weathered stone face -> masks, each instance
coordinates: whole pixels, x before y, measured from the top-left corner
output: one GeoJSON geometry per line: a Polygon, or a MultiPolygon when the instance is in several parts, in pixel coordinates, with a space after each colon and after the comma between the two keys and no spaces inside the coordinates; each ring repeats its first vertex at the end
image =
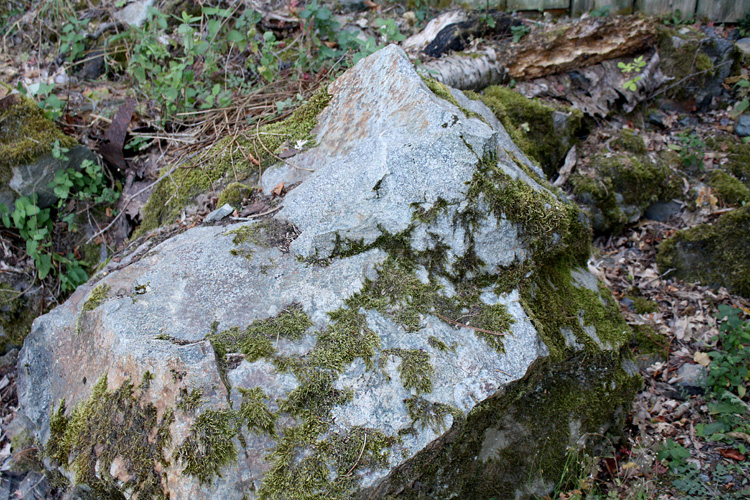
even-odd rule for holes
{"type": "Polygon", "coordinates": [[[523,498],[548,490],[563,464],[566,444],[614,424],[638,380],[619,351],[629,334],[612,300],[581,267],[587,257],[589,232],[577,209],[550,188],[483,104],[420,79],[400,48],[389,47],[360,62],[330,86],[331,102],[319,117],[315,147],[294,158],[294,167],[280,166],[264,173],[264,185],[301,180],[275,218],[255,223],[192,229],[153,248],[140,260],[109,267],[57,309],[36,321],[19,358],[19,396],[25,413],[37,427],[49,464],[102,492],[122,491],[127,497],[184,499],[301,498],[382,498],[407,488],[419,498],[488,498],[492,496],[523,498]]]}

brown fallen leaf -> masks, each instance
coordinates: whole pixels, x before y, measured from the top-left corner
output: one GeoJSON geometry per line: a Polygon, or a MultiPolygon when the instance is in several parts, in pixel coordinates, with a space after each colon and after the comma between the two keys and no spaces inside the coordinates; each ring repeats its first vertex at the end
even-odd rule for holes
{"type": "Polygon", "coordinates": [[[737,450],[730,448],[723,448],[717,450],[723,457],[739,461],[744,461],[746,457],[737,450]]]}
{"type": "Polygon", "coordinates": [[[123,149],[126,136],[136,104],[134,99],[128,98],[119,108],[112,122],[107,130],[103,141],[99,148],[99,152],[106,161],[121,171],[125,170],[126,166],[123,154],[123,149]]]}
{"type": "Polygon", "coordinates": [[[281,196],[282,192],[283,192],[285,183],[283,182],[275,186],[272,191],[272,194],[276,196],[281,196]]]}
{"type": "Polygon", "coordinates": [[[381,8],[381,6],[371,0],[364,0],[363,4],[367,7],[372,10],[378,10],[378,12],[381,8]]]}
{"type": "Polygon", "coordinates": [[[266,208],[266,204],[260,201],[257,201],[246,207],[241,211],[240,216],[245,217],[260,212],[266,208]]]}

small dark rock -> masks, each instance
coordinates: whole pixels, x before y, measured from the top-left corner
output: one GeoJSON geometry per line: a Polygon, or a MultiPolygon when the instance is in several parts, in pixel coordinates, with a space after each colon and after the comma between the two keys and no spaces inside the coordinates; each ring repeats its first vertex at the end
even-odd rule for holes
{"type": "Polygon", "coordinates": [[[687,115],[681,119],[680,119],[678,123],[683,127],[686,128],[692,128],[696,127],[699,123],[699,122],[698,118],[694,115],[690,114],[692,115],[687,115]]]}
{"type": "Polygon", "coordinates": [[[86,59],[81,70],[78,75],[81,80],[95,80],[105,72],[104,51],[100,49],[96,49],[86,56],[86,59]]]}
{"type": "Polygon", "coordinates": [[[647,114],[647,118],[648,122],[662,129],[666,128],[664,121],[664,113],[657,110],[649,110],[647,114]]]}
{"type": "Polygon", "coordinates": [[[627,297],[625,297],[620,300],[620,304],[628,309],[629,311],[634,312],[635,310],[635,304],[633,300],[627,297]]]}
{"type": "Polygon", "coordinates": [[[0,357],[0,369],[4,369],[16,364],[18,357],[19,350],[15,348],[11,348],[7,353],[0,357]]]}
{"type": "Polygon", "coordinates": [[[667,222],[670,218],[681,210],[682,206],[679,202],[673,201],[669,201],[667,202],[655,202],[648,206],[644,214],[644,218],[651,220],[662,222],[667,222]]]}
{"type": "Polygon", "coordinates": [[[743,114],[739,118],[737,125],[735,127],[735,132],[738,136],[743,137],[750,136],[750,115],[743,114]]]}
{"type": "Polygon", "coordinates": [[[706,384],[706,368],[700,365],[689,363],[685,363],[678,369],[677,374],[678,379],[675,383],[675,385],[684,389],[690,394],[698,394],[703,392],[706,384]]]}

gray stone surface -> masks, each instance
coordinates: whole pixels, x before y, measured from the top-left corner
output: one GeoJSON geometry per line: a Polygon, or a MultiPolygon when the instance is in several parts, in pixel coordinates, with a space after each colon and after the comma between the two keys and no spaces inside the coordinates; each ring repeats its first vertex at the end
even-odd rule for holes
{"type": "Polygon", "coordinates": [[[740,39],[735,42],[735,46],[740,53],[744,56],[750,56],[750,38],[745,37],[740,39]]]}
{"type": "Polygon", "coordinates": [[[128,25],[135,26],[139,26],[143,24],[147,18],[148,14],[148,8],[152,6],[155,0],[130,0],[124,7],[116,11],[114,14],[115,19],[128,25]]]}
{"type": "Polygon", "coordinates": [[[204,220],[207,222],[212,222],[219,221],[228,216],[235,210],[231,205],[227,203],[213,211],[208,214],[204,220]]]}
{"type": "Polygon", "coordinates": [[[750,136],[750,115],[743,114],[739,118],[737,123],[735,127],[735,132],[738,136],[743,137],[750,136]]]}
{"type": "Polygon", "coordinates": [[[694,388],[703,390],[705,388],[707,372],[706,368],[700,365],[689,363],[684,363],[677,371],[677,380],[675,384],[681,387],[690,388],[694,388]]]}
{"type": "MultiPolygon", "coordinates": [[[[160,483],[172,500],[270,498],[384,498],[416,481],[409,471],[424,453],[458,453],[454,447],[481,446],[465,463],[442,457],[440,473],[418,476],[424,488],[463,483],[440,475],[505,470],[499,479],[516,499],[549,492],[550,477],[522,484],[516,476],[540,475],[532,463],[506,471],[502,453],[523,449],[523,464],[546,442],[545,432],[563,432],[562,442],[571,444],[586,432],[603,431],[611,422],[592,421],[572,409],[589,407],[575,400],[583,394],[626,390],[618,384],[635,376],[621,360],[605,366],[589,365],[601,350],[621,347],[591,325],[584,308],[567,333],[550,326],[544,338],[517,286],[523,275],[511,271],[562,248],[563,235],[550,234],[532,243],[524,233],[527,223],[509,218],[487,194],[469,197],[469,188],[481,179],[478,168],[490,161],[500,191],[518,180],[529,203],[543,198],[546,217],[567,216],[566,204],[530,178],[529,163],[484,106],[474,105],[486,120],[474,118],[430,92],[402,51],[391,45],[359,63],[330,86],[332,101],[319,117],[315,147],[295,157],[295,165],[314,171],[273,168],[263,180],[299,178],[304,182],[285,196],[283,209],[272,219],[223,227],[196,227],[143,251],[145,255],[112,263],[58,307],[36,320],[19,356],[19,400],[42,445],[54,442],[49,418],[64,398],[69,409],[107,394],[101,385],[92,397],[92,387],[105,376],[108,392],[134,384],[139,408],[153,408],[157,423],[173,415],[168,427],[172,440],[162,455],[160,483]],[[220,474],[201,481],[174,453],[207,432],[211,443],[236,449],[237,458],[224,463],[210,456],[220,474]],[[240,420],[247,391],[262,389],[264,407],[276,417],[271,431],[253,427],[254,420],[240,420]],[[570,413],[553,415],[562,431],[535,420],[550,407],[544,400],[563,390],[571,391],[570,413]],[[273,324],[294,307],[310,321],[296,338],[273,333],[273,324]],[[216,436],[198,422],[219,412],[233,417],[240,435],[216,436]],[[502,310],[509,322],[499,332],[470,326],[482,312],[502,310]],[[269,344],[262,353],[242,346],[251,330],[269,344]],[[527,391],[543,402],[531,411],[523,404],[527,391]],[[241,338],[221,352],[211,340],[241,338]],[[387,441],[381,461],[373,449],[382,437],[387,441]],[[498,285],[505,272],[516,277],[502,291],[498,285]],[[415,306],[424,293],[434,294],[431,305],[415,306]],[[363,434],[361,452],[345,448],[363,434]],[[192,410],[185,405],[186,394],[199,394],[192,410]],[[459,304],[445,315],[437,311],[444,304],[459,304]],[[409,354],[427,360],[427,365],[413,365],[409,354]],[[330,452],[337,442],[345,450],[330,452]],[[302,396],[302,411],[293,405],[302,396]],[[408,471],[401,480],[395,470],[408,471]]],[[[93,483],[107,477],[131,499],[140,492],[132,485],[128,460],[121,457],[106,463],[96,454],[93,483]]],[[[596,279],[583,269],[570,275],[570,289],[598,296],[596,279]]],[[[446,491],[430,498],[480,498],[469,490],[446,491]]],[[[99,413],[92,412],[83,428],[95,428],[99,413]]],[[[140,435],[157,436],[157,428],[144,427],[140,435]]],[[[101,453],[100,447],[88,445],[84,453],[101,453]]]]}

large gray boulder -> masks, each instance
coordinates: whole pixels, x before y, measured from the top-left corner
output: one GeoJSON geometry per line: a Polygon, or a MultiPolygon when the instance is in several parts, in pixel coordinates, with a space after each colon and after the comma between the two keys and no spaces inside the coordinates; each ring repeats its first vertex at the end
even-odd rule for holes
{"type": "Polygon", "coordinates": [[[19,400],[45,450],[45,463],[102,495],[123,494],[127,498],[211,499],[402,498],[525,498],[550,492],[564,465],[566,447],[620,425],[639,379],[633,363],[620,351],[630,335],[611,297],[585,269],[590,233],[578,210],[547,184],[484,105],[441,87],[438,96],[422,81],[401,49],[390,46],[361,61],[330,86],[331,103],[319,116],[314,148],[264,173],[264,183],[303,181],[283,199],[284,207],[274,218],[226,227],[197,227],[111,265],[56,309],[36,321],[19,357],[19,400]]]}

